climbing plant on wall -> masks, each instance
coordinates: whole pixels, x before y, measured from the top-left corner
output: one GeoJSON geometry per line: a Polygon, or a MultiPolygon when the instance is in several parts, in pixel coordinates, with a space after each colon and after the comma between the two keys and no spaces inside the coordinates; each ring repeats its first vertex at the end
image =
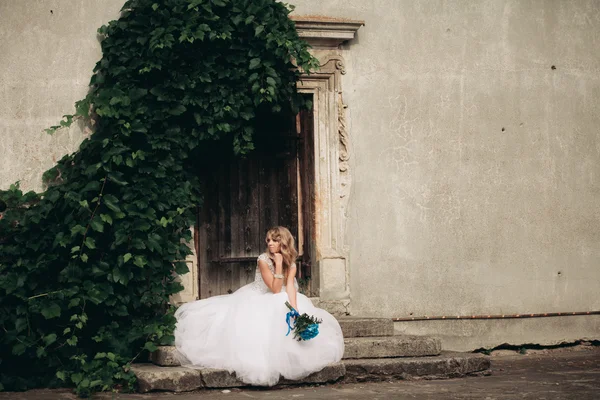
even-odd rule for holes
{"type": "Polygon", "coordinates": [[[130,0],[125,3],[120,18],[99,29],[103,56],[94,69],[88,96],[76,104],[76,114],[65,117],[51,132],[80,118],[93,125],[94,133],[81,144],[79,150],[62,158],[44,177],[47,187],[43,193],[22,193],[17,184],[0,193],[5,209],[0,220],[0,358],[0,390],[21,390],[38,386],[74,386],[81,396],[99,390],[132,389],[136,381],[128,365],[158,345],[173,342],[174,317],[168,306],[168,297],[182,289],[172,275],[188,271],[183,259],[189,254],[190,226],[194,225],[196,207],[202,199],[198,164],[210,165],[216,151],[243,154],[253,149],[259,121],[284,121],[298,110],[303,101],[295,89],[300,75],[297,66],[308,72],[317,66],[305,43],[299,39],[287,6],[274,0],[130,0]]]}

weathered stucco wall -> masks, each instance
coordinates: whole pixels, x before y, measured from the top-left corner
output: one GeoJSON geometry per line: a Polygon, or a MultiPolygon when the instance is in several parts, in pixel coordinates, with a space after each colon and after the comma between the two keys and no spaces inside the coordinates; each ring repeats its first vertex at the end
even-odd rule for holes
{"type": "MultiPolygon", "coordinates": [[[[600,58],[600,4],[596,1],[535,1],[295,0],[296,14],[317,14],[366,20],[356,40],[344,47],[347,73],[343,82],[351,139],[352,188],[346,234],[349,245],[352,313],[377,316],[501,314],[599,310],[600,306],[600,58]]],[[[0,10],[0,188],[20,179],[25,189],[41,189],[41,174],[65,153],[76,148],[85,133],[78,127],[49,136],[41,131],[73,111],[73,103],[85,95],[94,64],[101,57],[95,29],[117,16],[123,0],[2,0],[0,10]]],[[[398,323],[399,332],[443,334],[446,348],[464,349],[508,343],[549,343],[586,337],[599,337],[600,318],[578,316],[576,321],[564,318],[523,321],[451,323],[398,323]]]]}
{"type": "MultiPolygon", "coordinates": [[[[349,107],[353,178],[347,235],[349,245],[352,312],[363,315],[394,316],[497,314],[600,310],[600,99],[600,19],[600,4],[596,1],[429,1],[295,0],[297,14],[318,14],[366,20],[355,41],[346,46],[347,74],[344,78],[344,98],[349,107]]],[[[568,331],[569,322],[548,318],[529,325],[514,320],[497,324],[502,330],[490,340],[490,332],[442,322],[433,329],[426,323],[398,323],[397,330],[412,333],[441,333],[472,338],[470,343],[449,340],[444,343],[463,348],[536,341],[548,343],[566,338],[600,336],[600,317],[584,317],[568,331]],[[536,335],[537,328],[545,330],[544,335],[536,335]]]]}
{"type": "Polygon", "coordinates": [[[100,26],[117,17],[124,0],[89,1],[85,0],[1,0],[0,5],[0,138],[0,188],[5,189],[19,179],[23,189],[42,189],[41,175],[65,154],[77,149],[85,133],[81,126],[75,124],[69,129],[64,129],[51,136],[42,131],[58,123],[63,115],[74,113],[74,103],[85,96],[95,63],[101,58],[101,52],[96,32],[100,26]]]}

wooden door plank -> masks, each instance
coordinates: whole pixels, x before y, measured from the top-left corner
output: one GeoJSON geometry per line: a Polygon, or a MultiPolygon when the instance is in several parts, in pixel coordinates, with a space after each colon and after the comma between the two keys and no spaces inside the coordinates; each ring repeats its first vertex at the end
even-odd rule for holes
{"type": "Polygon", "coordinates": [[[247,202],[248,202],[246,218],[245,222],[246,228],[244,240],[245,248],[247,256],[258,256],[261,252],[262,246],[261,246],[263,234],[260,232],[259,215],[259,183],[258,161],[254,158],[249,160],[247,166],[247,175],[248,179],[247,184],[247,202]]]}
{"type": "Polygon", "coordinates": [[[210,236],[209,232],[210,228],[210,221],[208,216],[209,204],[209,196],[208,189],[204,195],[204,203],[198,213],[198,237],[199,247],[197,252],[198,258],[198,276],[199,298],[206,298],[209,290],[208,270],[209,254],[208,248],[210,241],[210,236]]]}
{"type": "Polygon", "coordinates": [[[229,164],[224,164],[219,167],[220,172],[218,190],[218,208],[219,230],[218,236],[219,244],[219,248],[216,256],[219,258],[231,256],[231,199],[232,195],[229,189],[229,184],[231,173],[231,168],[229,164]]]}
{"type": "MultiPolygon", "coordinates": [[[[264,239],[266,233],[271,226],[270,215],[271,217],[270,206],[268,200],[270,189],[267,180],[267,171],[269,171],[269,165],[270,160],[266,157],[261,155],[258,161],[259,167],[259,207],[259,221],[260,231],[264,239]]],[[[263,249],[265,246],[263,240],[263,249]]]]}

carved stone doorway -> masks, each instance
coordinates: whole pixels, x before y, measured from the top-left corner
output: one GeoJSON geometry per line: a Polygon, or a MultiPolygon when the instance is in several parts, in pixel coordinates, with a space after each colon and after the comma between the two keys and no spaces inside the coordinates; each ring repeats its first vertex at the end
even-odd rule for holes
{"type": "MultiPolygon", "coordinates": [[[[313,154],[314,164],[311,171],[314,179],[312,186],[314,193],[314,228],[307,239],[311,247],[311,271],[314,294],[318,296],[319,306],[325,308],[335,314],[350,314],[350,297],[348,259],[348,249],[345,243],[346,217],[351,181],[351,172],[352,150],[345,105],[342,96],[342,76],[346,74],[346,65],[342,54],[347,51],[339,49],[341,44],[354,38],[356,32],[365,22],[322,17],[308,17],[294,16],[299,35],[309,42],[313,47],[313,54],[320,60],[320,70],[309,75],[304,75],[298,85],[299,91],[313,97],[313,127],[314,143],[313,154]]],[[[190,273],[180,277],[186,290],[173,297],[173,302],[180,303],[198,299],[200,294],[197,258],[196,254],[188,258],[190,273]]],[[[196,236],[194,249],[198,250],[198,241],[196,236]]]]}

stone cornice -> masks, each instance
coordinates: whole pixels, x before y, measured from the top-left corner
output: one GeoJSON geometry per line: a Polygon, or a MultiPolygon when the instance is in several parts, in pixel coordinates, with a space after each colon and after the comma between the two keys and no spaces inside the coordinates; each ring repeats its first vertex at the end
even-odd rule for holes
{"type": "Polygon", "coordinates": [[[305,40],[315,49],[338,49],[343,42],[354,39],[355,34],[360,27],[366,24],[364,21],[318,16],[304,16],[294,15],[290,18],[295,22],[298,33],[301,38],[305,40]]]}

